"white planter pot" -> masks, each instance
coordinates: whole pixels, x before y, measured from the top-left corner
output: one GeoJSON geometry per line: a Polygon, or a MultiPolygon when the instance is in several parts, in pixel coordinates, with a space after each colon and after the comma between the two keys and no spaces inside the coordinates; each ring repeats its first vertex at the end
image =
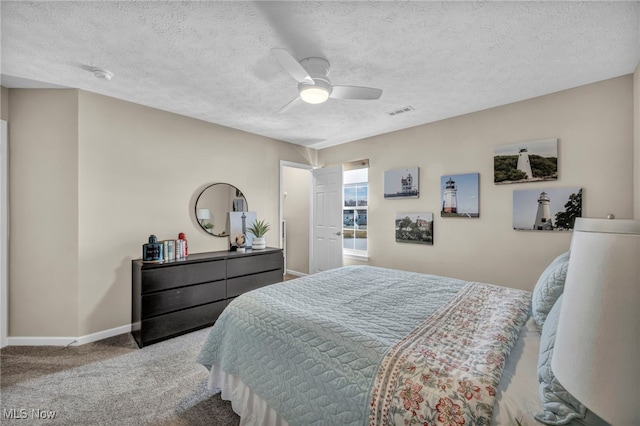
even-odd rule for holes
{"type": "Polygon", "coordinates": [[[265,249],[266,247],[266,240],[263,236],[262,238],[254,238],[252,242],[252,249],[265,249]]]}

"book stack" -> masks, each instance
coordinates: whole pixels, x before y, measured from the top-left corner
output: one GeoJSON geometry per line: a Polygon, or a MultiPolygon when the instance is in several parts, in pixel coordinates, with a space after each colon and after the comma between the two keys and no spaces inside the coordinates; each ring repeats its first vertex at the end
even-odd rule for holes
{"type": "Polygon", "coordinates": [[[161,242],[163,243],[164,247],[164,260],[167,261],[175,260],[175,240],[162,240],[161,242]]]}
{"type": "MultiPolygon", "coordinates": [[[[184,238],[156,241],[154,234],[149,238],[149,243],[143,245],[143,261],[155,262],[172,261],[187,258],[188,253],[187,244],[187,240],[184,238]]],[[[180,236],[184,235],[182,232],[180,236]]]]}
{"type": "Polygon", "coordinates": [[[162,240],[164,247],[164,260],[168,261],[186,258],[187,257],[185,248],[186,244],[186,240],[180,239],[175,240],[162,240]]]}

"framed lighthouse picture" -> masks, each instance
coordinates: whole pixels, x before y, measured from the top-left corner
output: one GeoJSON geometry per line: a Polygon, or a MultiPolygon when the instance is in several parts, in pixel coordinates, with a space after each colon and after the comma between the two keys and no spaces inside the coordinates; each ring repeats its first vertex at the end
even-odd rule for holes
{"type": "Polygon", "coordinates": [[[441,176],[441,217],[479,218],[479,173],[466,173],[468,174],[446,175],[441,176]]]}
{"type": "Polygon", "coordinates": [[[515,190],[513,194],[513,229],[518,230],[549,231],[571,231],[574,226],[575,219],[582,216],[582,187],[554,187],[528,190],[515,190]]]}
{"type": "Polygon", "coordinates": [[[433,236],[434,213],[425,212],[423,213],[396,213],[395,224],[395,241],[401,243],[407,243],[433,245],[434,241],[433,236]]]}
{"type": "Polygon", "coordinates": [[[384,198],[419,198],[419,167],[413,167],[411,168],[388,170],[384,172],[384,198]]]}
{"type": "Polygon", "coordinates": [[[499,146],[494,149],[494,184],[505,184],[529,182],[554,181],[558,179],[558,158],[557,147],[558,139],[546,139],[499,146]]]}

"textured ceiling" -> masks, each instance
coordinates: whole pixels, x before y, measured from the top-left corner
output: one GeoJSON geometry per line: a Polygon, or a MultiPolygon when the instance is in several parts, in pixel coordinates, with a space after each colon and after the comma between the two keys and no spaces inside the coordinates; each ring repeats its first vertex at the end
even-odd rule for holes
{"type": "Polygon", "coordinates": [[[285,141],[316,148],[335,145],[632,73],[640,60],[640,2],[155,2],[66,1],[56,2],[1,2],[1,84],[7,87],[73,87],[118,98],[285,141]],[[285,72],[270,51],[275,47],[288,49],[297,60],[313,56],[327,58],[331,64],[330,78],[334,84],[368,86],[384,89],[378,101],[330,100],[317,106],[299,103],[282,114],[276,112],[297,95],[297,82],[285,72]],[[110,81],[95,78],[90,70],[102,66],[115,74],[110,81]],[[409,106],[414,110],[391,117],[386,113],[409,106]]]}

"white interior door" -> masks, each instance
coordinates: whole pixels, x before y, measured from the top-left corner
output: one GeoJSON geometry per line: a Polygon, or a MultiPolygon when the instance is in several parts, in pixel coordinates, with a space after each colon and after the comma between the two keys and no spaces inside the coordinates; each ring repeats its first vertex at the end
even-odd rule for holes
{"type": "Polygon", "coordinates": [[[343,172],[342,165],[338,166],[316,169],[312,171],[313,177],[312,226],[310,274],[343,266],[342,245],[342,180],[343,172]]]}

